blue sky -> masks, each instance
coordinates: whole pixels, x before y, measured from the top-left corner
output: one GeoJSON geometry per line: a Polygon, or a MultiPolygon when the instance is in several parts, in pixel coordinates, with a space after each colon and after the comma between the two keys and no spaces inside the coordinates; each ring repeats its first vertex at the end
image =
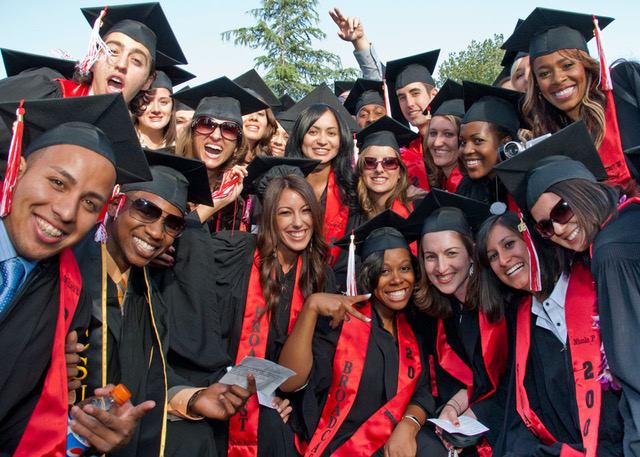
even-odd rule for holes
{"type": "MultiPolygon", "coordinates": [[[[610,16],[617,18],[603,33],[608,58],[611,62],[619,57],[640,60],[640,28],[636,20],[640,17],[640,1],[535,1],[523,0],[506,3],[493,0],[440,2],[397,0],[392,2],[344,0],[340,2],[319,1],[320,27],[327,35],[327,39],[316,44],[317,47],[337,53],[345,66],[356,66],[351,44],[341,41],[336,34],[337,29],[327,12],[337,5],[345,15],[357,16],[362,20],[367,37],[374,44],[381,59],[390,60],[441,47],[441,62],[449,53],[464,50],[473,39],[479,41],[492,37],[494,33],[502,33],[507,37],[512,31],[518,17],[524,18],[537,6],[610,16]]],[[[169,0],[160,2],[189,61],[188,70],[197,75],[195,85],[223,75],[233,78],[253,67],[253,59],[259,52],[221,41],[220,33],[226,30],[253,25],[253,18],[245,12],[260,6],[258,0],[232,1],[186,1],[169,0]]],[[[80,11],[80,7],[104,5],[101,1],[85,0],[67,0],[58,2],[41,0],[13,1],[3,0],[0,9],[0,47],[46,54],[57,48],[67,51],[77,59],[84,55],[90,32],[90,28],[80,11]]],[[[112,1],[111,5],[126,3],[131,1],[112,1]]],[[[0,68],[0,77],[5,77],[4,68],[0,68]]],[[[592,55],[597,55],[592,43],[592,55]]]]}

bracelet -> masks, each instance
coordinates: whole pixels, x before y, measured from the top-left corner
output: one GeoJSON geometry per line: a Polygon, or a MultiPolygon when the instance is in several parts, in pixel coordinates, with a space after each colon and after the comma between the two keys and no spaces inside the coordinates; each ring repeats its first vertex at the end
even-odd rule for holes
{"type": "Polygon", "coordinates": [[[202,389],[197,391],[192,395],[187,404],[186,410],[186,414],[192,418],[200,419],[204,417],[203,416],[196,414],[192,413],[192,409],[193,403],[198,396],[206,390],[207,389],[202,389]]]}
{"type": "Polygon", "coordinates": [[[443,409],[447,407],[448,406],[452,408],[455,412],[458,417],[460,414],[456,408],[456,407],[449,403],[446,403],[443,407],[443,409]]]}
{"type": "Polygon", "coordinates": [[[405,418],[409,419],[414,422],[418,426],[418,430],[419,432],[422,427],[417,417],[413,415],[405,415],[404,414],[403,419],[405,418]]]}
{"type": "Polygon", "coordinates": [[[462,412],[463,412],[460,404],[453,397],[448,401],[453,401],[457,405],[458,409],[456,409],[456,412],[458,412],[458,415],[462,414],[462,412]],[[458,411],[459,409],[459,413],[458,411]]]}

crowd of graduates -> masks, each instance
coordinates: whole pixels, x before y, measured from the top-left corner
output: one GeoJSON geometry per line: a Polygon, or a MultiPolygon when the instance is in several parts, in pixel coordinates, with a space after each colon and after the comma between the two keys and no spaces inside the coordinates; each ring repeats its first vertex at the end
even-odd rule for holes
{"type": "Polygon", "coordinates": [[[183,68],[188,62],[158,2],[81,9],[92,28],[88,54],[80,63],[2,48],[7,78],[0,80],[0,149],[5,164],[0,206],[0,456],[63,456],[83,453],[66,447],[67,432],[88,440],[86,455],[141,456],[489,456],[640,456],[640,200],[638,196],[640,129],[640,63],[622,61],[609,66],[603,55],[591,57],[586,43],[595,37],[600,51],[610,17],[538,8],[518,24],[504,44],[503,70],[493,85],[449,80],[439,89],[433,78],[439,49],[382,63],[366,37],[361,20],[331,10],[340,38],[352,44],[363,78],[320,85],[298,102],[273,93],[254,69],[232,80],[225,76],[174,92],[174,88],[196,77],[183,68]],[[247,357],[267,359],[295,372],[270,397],[256,394],[261,380],[251,372],[238,385],[219,382],[229,369],[247,357]],[[119,383],[131,392],[130,400],[107,411],[80,402],[94,395],[105,396],[119,383]],[[460,427],[462,417],[478,420],[489,429],[482,436],[452,433],[427,421],[435,417],[460,427]]]}

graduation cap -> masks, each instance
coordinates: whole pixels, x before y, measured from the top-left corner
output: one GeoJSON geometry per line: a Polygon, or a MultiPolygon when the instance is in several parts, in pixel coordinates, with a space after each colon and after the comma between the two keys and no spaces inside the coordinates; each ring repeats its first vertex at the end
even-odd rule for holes
{"type": "Polygon", "coordinates": [[[483,121],[492,123],[504,128],[515,138],[520,127],[525,125],[520,108],[521,100],[525,97],[523,93],[516,91],[468,81],[463,81],[464,102],[465,112],[462,122],[464,124],[476,121],[483,121]]]}
{"type": "Polygon", "coordinates": [[[334,83],[334,93],[336,97],[340,97],[344,92],[350,91],[353,87],[355,83],[354,81],[339,81],[335,80],[334,83]]]}
{"type": "Polygon", "coordinates": [[[450,230],[469,236],[491,215],[490,206],[482,202],[438,189],[431,189],[430,193],[423,199],[406,220],[403,230],[409,238],[419,238],[428,233],[450,230]]]}
{"type": "MultiPolygon", "coordinates": [[[[528,52],[524,51],[520,51],[508,49],[506,49],[501,62],[500,65],[506,69],[510,72],[510,70],[514,62],[520,58],[528,55],[528,52]]],[[[515,33],[518,28],[524,23],[524,19],[518,19],[513,33],[515,33]]]]}
{"type": "MultiPolygon", "coordinates": [[[[506,50],[528,52],[532,61],[537,57],[564,49],[579,49],[588,53],[587,43],[594,35],[594,24],[592,15],[543,8],[537,7],[503,44],[502,48],[506,50]]],[[[595,16],[602,30],[615,19],[601,16],[595,16]]]]}
{"type": "Polygon", "coordinates": [[[335,109],[346,122],[352,133],[358,132],[359,127],[351,115],[339,101],[334,94],[325,83],[322,83],[287,111],[282,113],[282,119],[296,121],[303,111],[310,106],[314,104],[325,104],[335,109]]]}
{"type": "Polygon", "coordinates": [[[76,61],[29,53],[3,48],[0,51],[4,64],[7,77],[14,76],[31,69],[46,68],[51,69],[60,74],[60,75],[53,74],[53,79],[57,78],[61,75],[67,79],[72,79],[76,66],[76,61]]]}
{"type": "MultiPolygon", "coordinates": [[[[175,109],[177,111],[185,110],[188,111],[194,111],[194,108],[191,107],[182,102],[177,98],[173,96],[175,109]]],[[[187,85],[179,90],[174,94],[179,94],[190,89],[191,87],[187,85]]]]}
{"type": "Polygon", "coordinates": [[[156,77],[149,88],[164,88],[168,90],[173,94],[173,87],[196,78],[195,75],[183,69],[176,66],[171,66],[167,67],[163,67],[156,70],[156,77]]]}
{"type": "Polygon", "coordinates": [[[426,115],[430,111],[432,116],[439,115],[452,115],[460,117],[463,117],[465,113],[463,98],[463,89],[462,85],[449,78],[431,101],[428,108],[422,113],[426,115]]]}
{"type": "Polygon", "coordinates": [[[281,102],[265,82],[255,70],[251,69],[233,80],[237,84],[246,89],[251,93],[269,105],[273,109],[281,106],[281,102]]]}
{"type": "Polygon", "coordinates": [[[383,81],[363,79],[359,78],[356,81],[348,96],[344,102],[344,106],[352,115],[356,116],[362,107],[371,104],[379,105],[385,107],[383,81]]]}
{"type": "Polygon", "coordinates": [[[255,194],[262,198],[269,184],[274,177],[294,174],[303,178],[313,171],[320,162],[320,160],[301,158],[270,156],[259,155],[254,157],[247,167],[248,174],[244,179],[243,193],[247,195],[255,194]]]}
{"type": "MultiPolygon", "coordinates": [[[[143,3],[109,6],[102,20],[103,24],[99,34],[104,37],[114,32],[121,32],[146,47],[157,67],[179,64],[188,64],[187,60],[159,3],[143,3]]],[[[88,22],[92,25],[105,7],[80,8],[88,22]]]]}
{"type": "Polygon", "coordinates": [[[393,83],[395,89],[399,89],[411,83],[418,82],[422,82],[432,86],[436,86],[435,82],[432,76],[436,65],[440,50],[435,50],[403,58],[387,62],[385,77],[387,81],[393,83]]]}
{"type": "MultiPolygon", "coordinates": [[[[375,252],[385,251],[389,249],[402,248],[406,249],[410,252],[409,243],[399,228],[403,227],[406,221],[403,217],[392,211],[387,209],[356,228],[353,232],[356,253],[364,260],[370,255],[375,252]]],[[[345,249],[349,247],[351,237],[350,233],[335,241],[335,246],[345,249]]]]}
{"type": "Polygon", "coordinates": [[[225,76],[186,90],[177,92],[172,97],[195,110],[194,119],[203,116],[207,116],[223,120],[233,121],[242,126],[242,116],[269,108],[267,104],[251,94],[240,86],[225,76]]]}
{"type": "Polygon", "coordinates": [[[287,94],[285,94],[280,97],[279,96],[279,101],[282,105],[275,110],[277,111],[285,111],[289,109],[294,106],[296,102],[295,101],[292,97],[287,94]]]}
{"type": "Polygon", "coordinates": [[[283,113],[277,113],[275,116],[277,121],[288,134],[291,135],[293,128],[295,124],[295,120],[291,120],[287,118],[284,114],[286,112],[281,112],[283,113]]]}
{"type": "Polygon", "coordinates": [[[530,208],[547,189],[555,183],[570,179],[605,180],[608,176],[587,128],[583,121],[579,120],[559,131],[548,138],[534,145],[512,158],[500,163],[494,167],[497,175],[520,208],[530,208]]]}
{"type": "Polygon", "coordinates": [[[359,149],[363,151],[370,146],[387,146],[391,147],[399,153],[401,147],[407,146],[410,142],[419,137],[420,135],[388,116],[384,116],[365,127],[356,134],[356,138],[359,149]]]}
{"type": "MultiPolygon", "coordinates": [[[[34,151],[53,145],[67,144],[85,147],[109,159],[116,168],[118,184],[151,179],[151,175],[130,117],[129,111],[121,94],[110,94],[81,97],[24,101],[24,129],[22,135],[22,156],[27,156],[34,151]]],[[[0,103],[0,121],[5,124],[7,132],[11,132],[19,102],[0,103]]],[[[0,148],[4,151],[8,151],[11,138],[0,138],[0,148]]]]}
{"type": "Polygon", "coordinates": [[[121,192],[134,191],[145,191],[158,196],[180,209],[184,215],[187,210],[187,201],[208,206],[213,206],[206,167],[203,161],[145,149],[144,151],[150,167],[153,179],[151,181],[130,183],[122,186],[121,192]]]}

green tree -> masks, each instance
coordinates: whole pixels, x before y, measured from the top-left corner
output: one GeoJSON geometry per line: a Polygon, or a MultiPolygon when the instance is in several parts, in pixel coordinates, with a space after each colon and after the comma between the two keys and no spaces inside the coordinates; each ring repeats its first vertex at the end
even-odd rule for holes
{"type": "Polygon", "coordinates": [[[262,67],[266,70],[265,81],[279,96],[286,93],[295,99],[299,99],[313,89],[314,85],[335,80],[356,79],[359,73],[354,68],[343,68],[340,57],[330,52],[312,47],[313,40],[324,40],[327,35],[317,27],[319,17],[316,9],[318,5],[318,0],[261,0],[262,7],[247,11],[257,22],[254,26],[225,31],[221,35],[223,40],[232,41],[236,45],[248,46],[252,49],[260,49],[265,53],[254,59],[256,68],[262,67]]]}
{"type": "Polygon", "coordinates": [[[505,52],[500,49],[504,39],[502,34],[494,34],[493,39],[486,39],[481,42],[473,40],[466,50],[461,51],[457,53],[450,53],[446,61],[442,62],[438,70],[438,85],[441,86],[448,79],[452,79],[457,81],[468,80],[488,84],[492,84],[502,69],[500,63],[505,52]]]}

